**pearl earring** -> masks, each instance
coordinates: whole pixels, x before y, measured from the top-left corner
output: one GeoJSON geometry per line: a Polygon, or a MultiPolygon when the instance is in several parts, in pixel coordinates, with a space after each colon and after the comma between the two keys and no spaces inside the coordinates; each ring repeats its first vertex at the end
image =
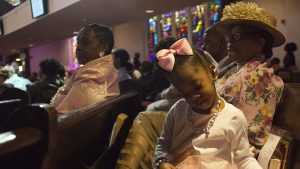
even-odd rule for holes
{"type": "Polygon", "coordinates": [[[99,53],[99,57],[103,57],[104,56],[104,52],[102,51],[100,52],[99,53]]]}

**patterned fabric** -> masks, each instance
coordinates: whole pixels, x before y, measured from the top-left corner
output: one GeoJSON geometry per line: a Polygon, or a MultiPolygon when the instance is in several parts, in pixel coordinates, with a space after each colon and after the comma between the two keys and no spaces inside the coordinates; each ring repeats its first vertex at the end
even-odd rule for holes
{"type": "Polygon", "coordinates": [[[51,102],[53,106],[55,106],[60,113],[70,112],[71,111],[89,105],[104,101],[109,97],[119,95],[118,76],[117,71],[114,67],[112,61],[112,54],[107,56],[103,57],[89,62],[85,65],[74,71],[71,77],[65,81],[65,85],[59,89],[57,93],[53,98],[51,102]]]}
{"type": "Polygon", "coordinates": [[[271,128],[273,116],[275,112],[276,106],[279,101],[284,85],[282,79],[274,74],[272,68],[267,68],[266,63],[261,63],[258,59],[254,59],[243,66],[239,69],[235,67],[230,70],[220,79],[216,83],[217,92],[228,102],[234,105],[243,111],[248,122],[248,137],[251,144],[260,150],[264,144],[267,140],[269,132],[271,128]]]}

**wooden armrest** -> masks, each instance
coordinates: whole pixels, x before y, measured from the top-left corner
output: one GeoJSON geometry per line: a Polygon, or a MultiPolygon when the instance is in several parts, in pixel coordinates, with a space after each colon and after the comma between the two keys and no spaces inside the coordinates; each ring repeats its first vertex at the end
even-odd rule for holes
{"type": "Polygon", "coordinates": [[[276,164],[273,166],[278,166],[278,164],[281,164],[282,167],[280,168],[285,169],[291,168],[292,159],[294,155],[295,138],[292,135],[289,131],[285,130],[278,126],[274,125],[273,124],[271,131],[271,133],[281,137],[281,138],[274,152],[273,153],[271,158],[272,164],[276,164]]]}
{"type": "Polygon", "coordinates": [[[37,129],[29,127],[25,127],[23,128],[18,129],[11,131],[5,132],[0,134],[0,157],[7,154],[17,151],[21,149],[32,145],[36,143],[41,140],[42,136],[43,135],[41,131],[37,129]]]}

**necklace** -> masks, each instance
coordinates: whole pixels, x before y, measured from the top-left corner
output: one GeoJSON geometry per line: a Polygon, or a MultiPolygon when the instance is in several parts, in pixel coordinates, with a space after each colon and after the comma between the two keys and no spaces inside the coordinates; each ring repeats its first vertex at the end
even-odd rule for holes
{"type": "Polygon", "coordinates": [[[218,116],[221,103],[221,101],[222,101],[220,97],[219,97],[216,108],[216,112],[212,113],[212,115],[209,120],[205,127],[201,128],[200,130],[198,129],[193,129],[193,133],[196,134],[205,133],[206,135],[207,136],[210,132],[211,127],[214,125],[215,120],[217,117],[218,116]]]}

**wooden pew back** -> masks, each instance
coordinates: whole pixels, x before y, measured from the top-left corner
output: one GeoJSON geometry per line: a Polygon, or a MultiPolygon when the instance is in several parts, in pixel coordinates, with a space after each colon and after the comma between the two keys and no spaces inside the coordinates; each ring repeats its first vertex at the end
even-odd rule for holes
{"type": "Polygon", "coordinates": [[[285,83],[285,85],[282,97],[280,102],[278,106],[277,107],[273,122],[273,124],[290,132],[291,134],[295,139],[295,146],[292,151],[294,153],[290,155],[292,157],[290,162],[291,166],[292,169],[296,169],[300,168],[300,114],[300,83],[285,83]]]}
{"type": "Polygon", "coordinates": [[[44,134],[41,140],[41,144],[40,151],[45,153],[40,156],[43,160],[42,169],[63,169],[70,168],[74,169],[83,167],[83,164],[90,165],[104,149],[108,146],[109,138],[115,119],[119,113],[126,113],[132,120],[140,110],[138,107],[140,106],[139,99],[137,92],[132,91],[110,99],[101,103],[95,104],[69,113],[59,114],[52,106],[45,104],[34,104],[26,106],[14,112],[3,128],[4,131],[19,129],[25,127],[30,127],[38,129],[44,134]]]}

